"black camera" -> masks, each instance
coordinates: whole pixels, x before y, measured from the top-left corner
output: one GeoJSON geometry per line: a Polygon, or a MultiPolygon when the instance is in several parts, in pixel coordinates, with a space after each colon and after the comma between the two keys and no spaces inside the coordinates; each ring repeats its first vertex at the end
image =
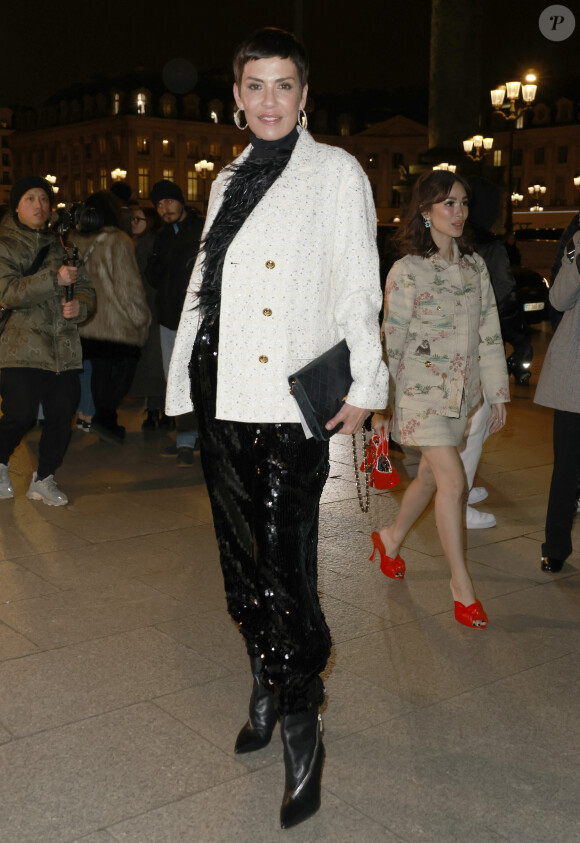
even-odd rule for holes
{"type": "Polygon", "coordinates": [[[68,207],[64,207],[58,208],[54,217],[50,224],[50,229],[56,234],[64,239],[70,230],[74,228],[81,234],[91,233],[99,230],[104,224],[104,220],[99,211],[92,207],[88,207],[83,203],[74,203],[68,207]]]}

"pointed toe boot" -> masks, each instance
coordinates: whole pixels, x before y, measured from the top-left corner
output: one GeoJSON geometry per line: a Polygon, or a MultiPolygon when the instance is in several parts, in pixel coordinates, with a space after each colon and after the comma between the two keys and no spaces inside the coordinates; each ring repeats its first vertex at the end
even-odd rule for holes
{"type": "Polygon", "coordinates": [[[319,810],[321,802],[321,783],[325,752],[322,740],[322,719],[316,706],[306,711],[284,716],[281,721],[281,731],[284,749],[284,757],[286,781],[280,816],[281,826],[285,830],[306,820],[319,810]]]}
{"type": "Polygon", "coordinates": [[[269,744],[278,718],[275,703],[274,693],[263,683],[261,672],[262,668],[262,659],[254,656],[251,660],[252,673],[254,681],[249,707],[249,719],[239,732],[236,742],[234,751],[238,754],[251,752],[262,749],[269,744]]]}

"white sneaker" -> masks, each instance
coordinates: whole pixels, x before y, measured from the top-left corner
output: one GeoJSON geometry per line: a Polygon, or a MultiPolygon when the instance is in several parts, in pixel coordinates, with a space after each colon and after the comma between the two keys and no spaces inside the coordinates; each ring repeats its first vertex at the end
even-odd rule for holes
{"type": "Polygon", "coordinates": [[[468,505],[473,505],[481,502],[488,497],[488,493],[485,487],[472,487],[469,493],[467,501],[468,505]]]}
{"type": "Polygon", "coordinates": [[[27,494],[27,498],[35,500],[41,500],[48,505],[57,506],[62,506],[68,504],[68,499],[66,495],[59,490],[54,479],[54,475],[50,475],[42,480],[37,480],[37,474],[35,471],[27,494]]]}
{"type": "Polygon", "coordinates": [[[480,511],[474,509],[468,505],[466,508],[466,525],[467,529],[484,529],[496,526],[496,519],[493,514],[480,511]]]}
{"type": "Polygon", "coordinates": [[[0,499],[8,499],[14,497],[14,490],[11,483],[9,475],[8,466],[0,463],[0,499]]]}

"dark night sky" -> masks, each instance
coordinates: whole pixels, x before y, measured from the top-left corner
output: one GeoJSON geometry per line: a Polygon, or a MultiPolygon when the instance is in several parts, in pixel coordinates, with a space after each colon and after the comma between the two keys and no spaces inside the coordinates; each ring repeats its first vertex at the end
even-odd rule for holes
{"type": "MultiPolygon", "coordinates": [[[[0,43],[0,105],[37,104],[60,89],[98,74],[121,74],[141,65],[158,72],[172,57],[187,57],[198,69],[229,68],[233,47],[255,28],[265,24],[294,29],[294,0],[215,0],[201,3],[194,0],[155,0],[62,0],[53,4],[42,0],[3,3],[0,43]]],[[[311,92],[343,92],[358,88],[410,88],[427,84],[429,63],[430,0],[305,0],[303,4],[304,38],[311,57],[311,92]]],[[[531,66],[540,69],[540,90],[561,77],[580,74],[580,10],[578,0],[567,0],[569,7],[576,7],[577,27],[571,38],[561,43],[549,42],[538,32],[537,15],[549,4],[543,0],[484,0],[486,15],[483,29],[484,89],[503,81],[510,75],[516,78],[531,66]]]]}

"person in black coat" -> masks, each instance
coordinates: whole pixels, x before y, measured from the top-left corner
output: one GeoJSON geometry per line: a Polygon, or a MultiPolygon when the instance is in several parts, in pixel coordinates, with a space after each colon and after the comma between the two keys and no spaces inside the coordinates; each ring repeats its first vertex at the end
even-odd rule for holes
{"type": "MultiPolygon", "coordinates": [[[[178,185],[168,180],[161,180],[153,185],[150,198],[164,224],[156,237],[152,252],[147,262],[145,273],[147,280],[157,291],[156,306],[160,330],[161,348],[166,379],[187,288],[200,245],[204,219],[187,207],[181,190],[178,185]]],[[[162,453],[167,456],[177,455],[177,465],[186,466],[193,464],[193,451],[197,438],[195,418],[193,412],[176,417],[177,437],[176,446],[171,446],[162,453]]]]}

